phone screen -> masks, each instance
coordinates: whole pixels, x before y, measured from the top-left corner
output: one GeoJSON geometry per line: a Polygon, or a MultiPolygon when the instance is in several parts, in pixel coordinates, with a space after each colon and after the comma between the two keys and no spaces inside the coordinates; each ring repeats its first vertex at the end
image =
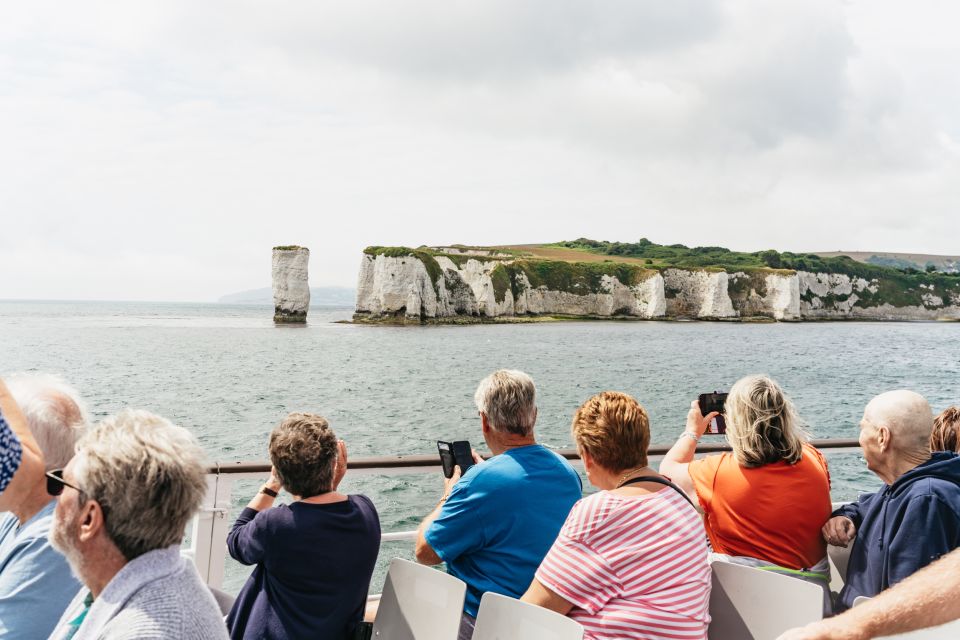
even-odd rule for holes
{"type": "Polygon", "coordinates": [[[452,477],[456,463],[451,443],[442,441],[437,441],[438,450],[440,455],[441,463],[444,477],[448,478],[452,477]]]}
{"type": "Polygon", "coordinates": [[[451,442],[441,441],[437,441],[438,450],[440,455],[443,472],[445,477],[449,478],[453,476],[455,466],[460,466],[461,472],[461,477],[471,467],[475,465],[472,455],[472,449],[469,441],[457,441],[451,442]]]}
{"type": "Polygon", "coordinates": [[[719,412],[720,414],[711,420],[706,432],[708,434],[720,435],[725,434],[726,426],[723,413],[728,394],[714,391],[716,392],[700,394],[698,398],[701,414],[705,416],[712,412],[719,412]]]}
{"type": "Polygon", "coordinates": [[[467,470],[475,464],[472,455],[472,448],[469,441],[456,441],[452,443],[453,451],[457,465],[460,466],[462,476],[466,474],[467,470]]]}

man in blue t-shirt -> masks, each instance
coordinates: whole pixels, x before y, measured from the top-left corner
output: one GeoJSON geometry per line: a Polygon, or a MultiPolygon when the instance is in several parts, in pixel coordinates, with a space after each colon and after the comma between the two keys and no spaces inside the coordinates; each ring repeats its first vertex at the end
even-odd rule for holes
{"type": "Polygon", "coordinates": [[[435,565],[445,561],[449,573],[468,584],[459,639],[470,640],[482,593],[489,591],[519,598],[529,586],[537,568],[558,534],[572,506],[582,495],[581,479],[565,459],[535,442],[534,427],[537,415],[534,380],[521,371],[499,370],[483,380],[476,391],[475,401],[480,414],[483,437],[493,456],[484,462],[474,451],[475,464],[461,479],[459,466],[451,479],[445,480],[444,494],[436,508],[420,524],[416,545],[416,559],[422,564],[435,565]]]}

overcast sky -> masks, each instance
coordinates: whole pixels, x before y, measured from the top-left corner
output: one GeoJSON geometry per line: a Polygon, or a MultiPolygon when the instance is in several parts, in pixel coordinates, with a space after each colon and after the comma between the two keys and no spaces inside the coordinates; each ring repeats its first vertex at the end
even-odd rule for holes
{"type": "Polygon", "coordinates": [[[64,2],[31,0],[0,9],[0,298],[214,300],[224,293],[270,285],[270,247],[297,243],[311,248],[311,285],[354,285],[364,245],[535,243],[577,238],[719,245],[741,250],[863,250],[960,254],[960,83],[957,79],[959,5],[952,1],[729,0],[437,0],[64,2]]]}

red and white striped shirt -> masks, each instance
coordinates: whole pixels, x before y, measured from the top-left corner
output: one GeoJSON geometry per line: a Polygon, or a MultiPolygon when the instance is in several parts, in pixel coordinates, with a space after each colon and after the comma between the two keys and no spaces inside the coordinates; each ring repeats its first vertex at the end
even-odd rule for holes
{"type": "Polygon", "coordinates": [[[655,493],[626,497],[603,491],[581,500],[573,507],[558,537],[537,571],[536,579],[575,606],[567,615],[584,625],[586,639],[702,640],[707,637],[711,577],[704,529],[701,518],[685,498],[672,488],[666,487],[655,493]]]}

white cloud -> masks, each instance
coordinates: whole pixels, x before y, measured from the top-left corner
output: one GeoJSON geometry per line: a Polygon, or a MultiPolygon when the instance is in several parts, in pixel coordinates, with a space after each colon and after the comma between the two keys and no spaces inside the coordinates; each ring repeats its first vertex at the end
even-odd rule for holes
{"type": "Polygon", "coordinates": [[[577,2],[379,2],[359,0],[348,3],[271,2],[31,3],[5,9],[0,24],[0,263],[1,297],[205,299],[267,283],[270,245],[294,242],[311,246],[314,284],[353,284],[361,248],[368,244],[536,242],[578,237],[726,245],[736,249],[860,249],[955,253],[955,213],[960,202],[960,91],[953,78],[952,6],[926,1],[907,9],[895,2],[692,0],[577,2]]]}

